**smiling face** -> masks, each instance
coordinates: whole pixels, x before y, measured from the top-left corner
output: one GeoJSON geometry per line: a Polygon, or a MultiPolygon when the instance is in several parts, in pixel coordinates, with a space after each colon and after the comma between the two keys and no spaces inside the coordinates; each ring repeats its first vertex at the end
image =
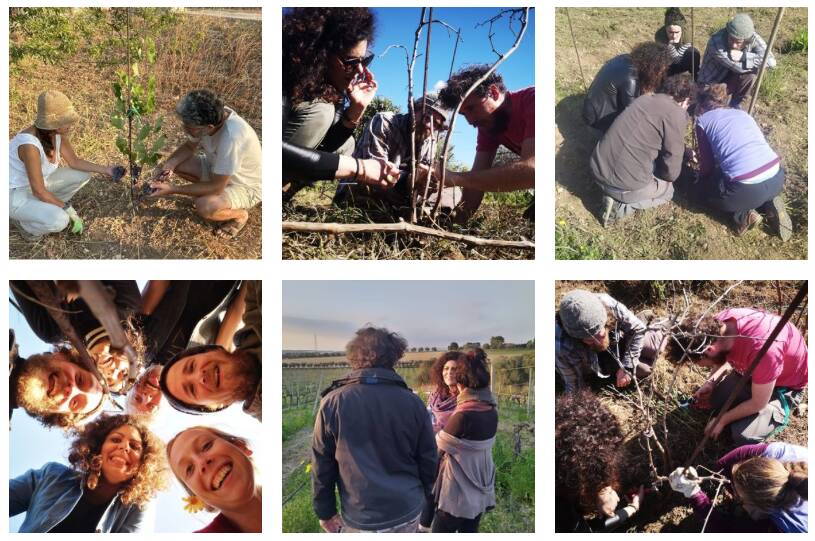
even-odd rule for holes
{"type": "Polygon", "coordinates": [[[169,447],[169,460],[172,471],[185,486],[209,506],[221,510],[238,510],[245,506],[255,495],[256,489],[253,466],[249,458],[251,451],[240,442],[232,442],[209,430],[202,428],[191,428],[177,435],[169,447]]]}
{"type": "Polygon", "coordinates": [[[156,365],[147,369],[142,373],[129,393],[127,401],[128,407],[138,413],[147,414],[154,412],[159,407],[162,396],[159,386],[159,377],[161,370],[160,366],[156,365]]]}
{"type": "Polygon", "coordinates": [[[167,388],[172,396],[187,404],[209,407],[216,409],[242,399],[254,385],[252,379],[253,369],[250,359],[220,349],[216,349],[180,359],[169,367],[166,379],[167,388]]]}
{"type": "Polygon", "coordinates": [[[129,369],[129,361],[126,355],[122,352],[112,352],[110,349],[110,342],[105,340],[94,345],[89,352],[93,358],[100,373],[104,378],[110,390],[116,392],[123,388],[129,369]]]}
{"type": "Polygon", "coordinates": [[[367,52],[368,44],[367,40],[362,40],[349,50],[344,52],[341,56],[335,55],[331,55],[328,60],[328,72],[327,77],[329,82],[337,91],[342,92],[346,89],[353,79],[359,75],[365,73],[366,69],[361,63],[357,62],[346,65],[342,62],[345,60],[364,57],[367,52]]]}
{"type": "Polygon", "coordinates": [[[112,430],[107,436],[101,448],[102,464],[101,471],[105,480],[111,484],[116,485],[127,482],[135,476],[140,466],[143,448],[143,441],[140,433],[136,428],[129,425],[123,425],[112,430]]]}
{"type": "Polygon", "coordinates": [[[30,392],[37,396],[38,407],[41,411],[49,413],[65,413],[84,414],[93,411],[99,404],[103,398],[103,390],[98,380],[90,372],[67,360],[63,353],[54,353],[45,363],[36,367],[27,383],[25,392],[30,392]]]}

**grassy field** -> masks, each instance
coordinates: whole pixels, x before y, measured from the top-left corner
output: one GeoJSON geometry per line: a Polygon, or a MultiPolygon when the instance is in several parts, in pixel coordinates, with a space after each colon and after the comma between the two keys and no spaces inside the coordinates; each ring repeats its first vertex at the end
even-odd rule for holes
{"type": "MultiPolygon", "coordinates": [[[[71,201],[86,226],[86,232],[79,236],[62,233],[48,235],[35,242],[25,240],[14,226],[10,228],[9,247],[11,259],[108,259],[167,258],[192,259],[215,258],[256,259],[261,257],[261,205],[251,209],[249,223],[235,240],[223,240],[213,234],[213,227],[194,212],[191,198],[177,196],[132,206],[127,182],[116,184],[96,175],[71,201]]],[[[200,88],[212,89],[262,136],[261,95],[261,25],[257,9],[239,12],[241,19],[228,12],[179,12],[177,22],[158,36],[156,63],[152,68],[157,80],[157,108],[164,117],[167,140],[164,152],[169,153],[186,138],[174,113],[175,102],[188,91],[200,88]]],[[[126,163],[114,144],[116,133],[108,119],[113,107],[112,83],[115,71],[126,66],[99,64],[87,52],[111,30],[102,23],[74,54],[50,64],[36,57],[26,57],[11,69],[9,101],[9,136],[31,125],[36,115],[37,95],[47,89],[60,90],[69,97],[80,117],[71,134],[72,144],[79,157],[101,164],[126,163]]],[[[11,42],[20,43],[23,37],[11,35],[11,42]]]]}
{"type": "MultiPolygon", "coordinates": [[[[688,363],[674,364],[678,354],[670,349],[666,355],[656,361],[652,377],[642,384],[644,394],[652,387],[668,400],[655,404],[654,411],[665,412],[669,433],[668,446],[675,465],[685,465],[702,436],[710,412],[695,409],[683,410],[676,407],[677,400],[692,394],[708,376],[708,371],[688,363]],[[676,372],[676,384],[670,386],[676,372]]],[[[658,317],[666,316],[670,305],[683,309],[682,284],[668,282],[602,281],[578,282],[556,282],[556,302],[570,289],[579,288],[608,293],[637,313],[648,310],[658,317]]],[[[646,427],[642,416],[632,404],[606,387],[598,384],[594,387],[601,401],[617,419],[626,438],[622,449],[621,482],[627,490],[648,482],[649,477],[648,459],[641,436],[646,427]]],[[[626,526],[626,532],[699,532],[701,527],[686,499],[665,486],[660,492],[646,496],[640,512],[626,526]]],[[[717,308],[751,306],[778,313],[782,313],[797,291],[795,282],[746,282],[735,287],[717,308]]],[[[696,321],[692,314],[699,315],[734,282],[689,282],[684,284],[692,304],[690,321],[696,321]]],[[[808,438],[806,411],[791,416],[789,425],[771,440],[807,446],[808,438]]],[[[719,457],[733,448],[729,434],[723,433],[718,440],[709,442],[696,462],[711,469],[719,457]]],[[[807,338],[808,316],[804,305],[796,326],[807,338]]],[[[733,505],[732,498],[725,496],[722,506],[733,505]]],[[[556,378],[556,393],[562,392],[561,380],[556,378]]],[[[623,392],[632,399],[636,393],[632,388],[623,392]]],[[[661,471],[658,456],[655,460],[660,474],[667,475],[668,471],[661,471]]]]}
{"type": "MultiPolygon", "coordinates": [[[[469,259],[534,259],[534,251],[509,248],[472,246],[456,241],[407,233],[359,233],[340,235],[327,235],[319,233],[286,232],[283,236],[283,259],[290,259],[469,259]]],[[[533,196],[525,192],[513,192],[505,194],[487,194],[481,208],[466,225],[444,224],[444,229],[457,233],[493,239],[516,241],[526,239],[534,241],[534,223],[522,217],[524,212],[533,200],[533,196]]],[[[327,223],[383,223],[389,221],[368,214],[356,208],[342,208],[330,204],[336,188],[336,182],[320,182],[299,192],[290,203],[283,206],[283,221],[303,221],[327,223]]]]}
{"type": "MultiPolygon", "coordinates": [[[[766,229],[752,231],[740,238],[735,237],[724,218],[710,216],[678,195],[671,204],[645,211],[604,230],[597,218],[601,195],[591,179],[588,162],[596,140],[583,123],[581,112],[585,92],[565,8],[556,9],[556,47],[555,114],[557,127],[555,167],[556,181],[556,258],[561,259],[807,259],[807,129],[807,9],[787,9],[781,23],[774,50],[779,66],[768,73],[762,85],[754,114],[769,143],[781,157],[787,174],[785,196],[794,227],[793,239],[785,243],[766,229]]],[[[612,57],[629,51],[636,43],[654,40],[654,32],[663,24],[664,8],[568,9],[586,82],[589,86],[599,68],[612,57]]],[[[695,8],[694,46],[703,53],[709,35],[722,28],[736,8],[695,8]]],[[[768,40],[776,12],[775,8],[745,9],[753,18],[758,33],[768,40]]],[[[690,22],[690,9],[682,11],[690,22]]]]}
{"type": "MultiPolygon", "coordinates": [[[[481,532],[534,532],[534,392],[531,404],[521,404],[506,398],[512,391],[527,397],[529,383],[512,385],[501,380],[507,379],[497,367],[494,372],[494,391],[499,394],[499,430],[493,456],[497,468],[496,483],[497,506],[485,516],[481,523],[481,532]],[[520,454],[516,453],[516,438],[520,438],[520,454]]],[[[286,359],[286,361],[311,361],[316,368],[283,368],[283,393],[287,393],[287,388],[308,386],[314,392],[298,407],[286,408],[285,401],[282,422],[283,462],[282,466],[283,532],[322,532],[311,507],[310,478],[307,468],[310,458],[310,447],[317,393],[334,379],[341,377],[349,370],[344,368],[317,369],[320,365],[342,362],[344,357],[286,359]]],[[[534,349],[487,350],[488,356],[498,366],[506,358],[523,357],[525,365],[534,363],[534,349]]],[[[398,372],[425,401],[431,388],[420,383],[422,367],[407,368],[397,367],[398,372]]],[[[428,362],[441,352],[412,352],[405,355],[405,360],[428,362]]]]}

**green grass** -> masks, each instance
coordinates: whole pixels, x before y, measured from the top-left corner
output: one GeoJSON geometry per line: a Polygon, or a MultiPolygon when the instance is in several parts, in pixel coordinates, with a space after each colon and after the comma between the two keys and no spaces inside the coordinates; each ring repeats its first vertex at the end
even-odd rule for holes
{"type": "Polygon", "coordinates": [[[561,260],[589,260],[614,259],[613,252],[592,237],[581,235],[580,232],[566,224],[562,224],[556,224],[555,240],[556,248],[556,259],[561,260]]]}
{"type": "Polygon", "coordinates": [[[283,442],[287,441],[290,438],[296,433],[308,426],[313,426],[314,420],[311,410],[307,408],[283,413],[282,434],[283,442]]]}

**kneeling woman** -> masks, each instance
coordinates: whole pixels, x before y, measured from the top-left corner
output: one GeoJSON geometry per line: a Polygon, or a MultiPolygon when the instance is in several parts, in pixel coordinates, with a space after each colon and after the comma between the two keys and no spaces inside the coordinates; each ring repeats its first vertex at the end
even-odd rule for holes
{"type": "Polygon", "coordinates": [[[71,127],[79,118],[71,103],[65,95],[57,91],[45,91],[38,97],[38,113],[33,125],[16,134],[9,143],[10,191],[9,196],[9,216],[16,221],[28,237],[37,238],[46,234],[61,231],[70,225],[73,233],[81,233],[84,227],[81,219],[68,201],[88,182],[92,172],[113,177],[117,168],[113,166],[103,166],[78,158],[68,138],[71,127]],[[61,159],[68,167],[59,167],[61,159]]]}
{"type": "Polygon", "coordinates": [[[258,533],[262,531],[262,491],[255,478],[254,466],[250,458],[252,453],[245,439],[208,427],[199,426],[186,429],[175,436],[167,445],[167,455],[172,471],[190,496],[189,501],[191,510],[205,509],[220,512],[209,525],[194,533],[258,533]]]}
{"type": "Polygon", "coordinates": [[[713,503],[700,487],[694,467],[689,469],[689,475],[685,476],[683,467],[677,468],[670,476],[671,487],[691,500],[695,515],[702,521],[708,516],[706,532],[759,532],[808,533],[808,448],[780,442],[773,443],[745,445],[732,450],[717,461],[716,467],[730,478],[733,495],[741,504],[753,520],[752,522],[743,517],[731,516],[712,508],[713,503]]]}
{"type": "Polygon", "coordinates": [[[10,517],[25,512],[26,518],[18,532],[25,533],[63,532],[68,533],[129,533],[143,531],[143,510],[157,492],[164,488],[166,466],[163,443],[143,425],[126,415],[103,416],[87,425],[74,437],[68,457],[71,467],[58,463],[49,463],[38,470],[31,470],[10,481],[9,505],[10,517]]]}
{"type": "Polygon", "coordinates": [[[434,493],[437,508],[431,532],[477,532],[483,513],[495,506],[495,469],[492,454],[498,423],[497,405],[490,390],[490,380],[486,354],[480,347],[469,351],[457,361],[456,374],[456,383],[458,390],[456,409],[442,430],[436,434],[436,441],[441,457],[434,493]]]}
{"type": "Polygon", "coordinates": [[[737,236],[762,222],[762,217],[755,209],[762,210],[774,230],[786,241],[792,235],[792,224],[781,196],[785,180],[785,174],[779,157],[768,144],[761,130],[753,118],[746,112],[740,109],[727,107],[729,100],[726,84],[714,84],[704,88],[697,96],[698,119],[696,129],[699,151],[699,170],[700,178],[696,191],[696,196],[702,204],[730,214],[737,236]]]}

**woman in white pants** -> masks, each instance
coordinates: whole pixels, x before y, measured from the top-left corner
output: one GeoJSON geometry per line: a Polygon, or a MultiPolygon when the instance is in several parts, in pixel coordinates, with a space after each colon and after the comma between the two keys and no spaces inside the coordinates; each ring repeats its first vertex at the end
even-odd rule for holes
{"type": "Polygon", "coordinates": [[[78,158],[73,149],[68,138],[71,127],[78,119],[78,115],[67,97],[59,91],[48,90],[38,96],[38,113],[33,125],[19,132],[9,143],[10,186],[9,203],[10,218],[16,220],[27,237],[37,238],[49,233],[58,232],[71,225],[71,232],[80,234],[85,225],[68,201],[89,181],[92,172],[112,177],[114,173],[114,166],[103,166],[78,158]],[[60,167],[61,160],[67,167],[60,167]]]}

